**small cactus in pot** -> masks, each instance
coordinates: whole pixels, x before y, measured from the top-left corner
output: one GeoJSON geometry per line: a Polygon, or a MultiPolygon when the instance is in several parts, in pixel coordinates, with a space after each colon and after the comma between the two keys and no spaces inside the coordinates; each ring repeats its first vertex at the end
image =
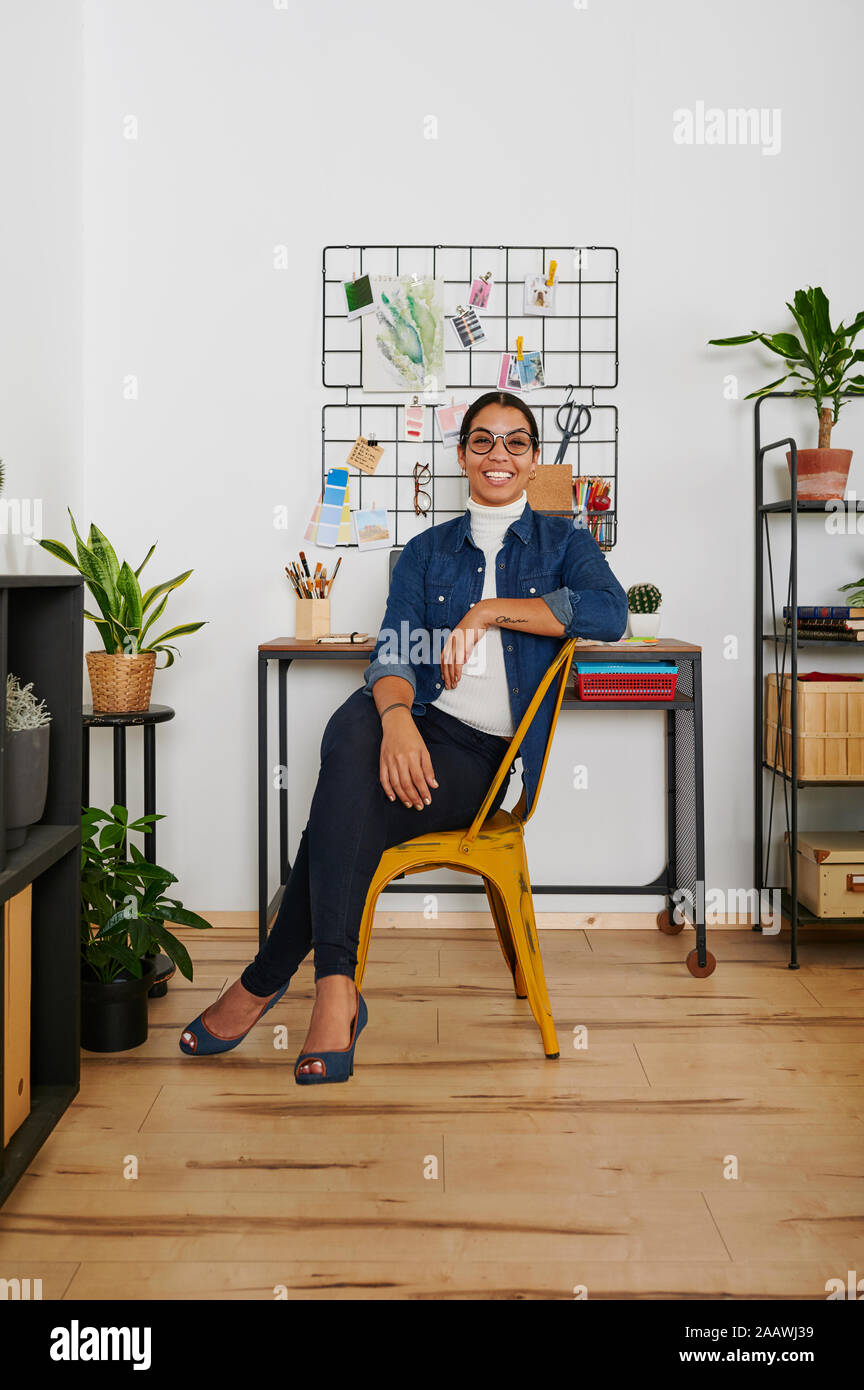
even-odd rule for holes
{"type": "Polygon", "coordinates": [[[643,583],[633,585],[627,590],[630,630],[631,635],[635,637],[649,637],[658,635],[660,625],[660,609],[662,601],[662,594],[654,584],[643,583]]]}

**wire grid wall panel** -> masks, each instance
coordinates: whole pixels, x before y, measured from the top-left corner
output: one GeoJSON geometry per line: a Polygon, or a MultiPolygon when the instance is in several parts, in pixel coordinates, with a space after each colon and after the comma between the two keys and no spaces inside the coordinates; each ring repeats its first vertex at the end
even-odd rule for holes
{"type": "Polygon", "coordinates": [[[516,337],[522,335],[524,351],[542,351],[546,387],[610,389],[618,385],[618,251],[613,247],[403,245],[405,246],[325,246],[323,254],[323,329],[322,382],[325,387],[363,388],[362,318],[347,320],[343,283],[364,274],[391,276],[415,274],[443,279],[445,320],[467,305],[472,280],[491,271],[492,289],[488,309],[477,312],[488,337],[472,349],[462,348],[451,323],[445,321],[444,394],[460,388],[479,391],[497,388],[501,352],[516,350],[516,337]],[[529,275],[547,274],[552,260],[557,261],[555,314],[539,316],[523,314],[524,281],[529,275]]]}
{"type": "MultiPolygon", "coordinates": [[[[385,450],[374,473],[368,475],[350,466],[348,483],[351,509],[386,508],[394,519],[393,546],[401,546],[416,533],[466,511],[469,487],[461,472],[455,447],[448,448],[442,443],[433,407],[425,409],[423,440],[407,442],[403,437],[404,398],[399,404],[382,404],[369,400],[352,405],[332,404],[322,408],[322,487],[329,469],[344,466],[350,449],[358,435],[374,441],[385,450]],[[416,463],[429,465],[432,478],[421,486],[433,503],[426,516],[416,514],[414,506],[415,487],[413,472],[416,463]]],[[[595,405],[586,399],[592,415],[589,429],[570,443],[565,458],[575,477],[602,477],[610,483],[610,506],[607,512],[591,513],[605,520],[609,540],[600,547],[609,551],[617,539],[618,507],[618,410],[614,405],[595,405]]],[[[540,466],[553,463],[561,438],[555,417],[564,397],[542,404],[535,400],[540,391],[528,393],[525,398],[537,421],[540,437],[540,466]]]]}

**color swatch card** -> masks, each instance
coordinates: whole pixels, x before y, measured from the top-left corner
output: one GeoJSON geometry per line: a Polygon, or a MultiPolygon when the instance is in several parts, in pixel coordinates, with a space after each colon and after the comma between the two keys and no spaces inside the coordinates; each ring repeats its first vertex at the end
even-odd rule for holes
{"type": "Polygon", "coordinates": [[[406,441],[422,440],[424,431],[425,406],[417,403],[416,395],[413,404],[404,406],[403,436],[406,441]]]}
{"type": "Polygon", "coordinates": [[[304,539],[313,543],[316,541],[318,522],[319,522],[323,495],[324,492],[320,493],[313,510],[310,520],[304,533],[304,539]]]}
{"type": "Polygon", "coordinates": [[[343,505],[337,538],[337,544],[349,545],[351,543],[352,533],[349,486],[346,485],[343,505]]]}
{"type": "MultiPolygon", "coordinates": [[[[348,473],[346,468],[333,468],[328,471],[324,489],[317,502],[304,537],[321,546],[332,547],[345,542],[346,517],[351,513],[348,492],[348,473]]],[[[350,519],[348,525],[350,537],[350,519]]]]}

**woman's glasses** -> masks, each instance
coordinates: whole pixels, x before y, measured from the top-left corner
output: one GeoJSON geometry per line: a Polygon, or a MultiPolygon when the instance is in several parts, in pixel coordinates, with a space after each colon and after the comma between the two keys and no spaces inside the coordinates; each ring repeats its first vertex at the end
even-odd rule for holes
{"type": "Polygon", "coordinates": [[[525,429],[520,428],[504,434],[494,434],[487,430],[478,428],[469,432],[466,439],[466,446],[476,454],[483,455],[490,453],[497,438],[501,438],[508,453],[515,456],[522,455],[538,442],[535,436],[525,429]]]}
{"type": "Polygon", "coordinates": [[[431,478],[431,468],[427,465],[422,465],[418,462],[413,468],[414,486],[414,506],[415,514],[426,516],[432,504],[431,495],[426,491],[421,489],[421,483],[428,483],[431,478]]]}

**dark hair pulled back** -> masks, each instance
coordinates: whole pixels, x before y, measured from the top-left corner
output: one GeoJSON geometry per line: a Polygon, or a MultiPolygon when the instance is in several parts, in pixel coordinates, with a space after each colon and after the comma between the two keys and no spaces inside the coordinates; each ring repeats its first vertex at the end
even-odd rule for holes
{"type": "Polygon", "coordinates": [[[491,391],[482,395],[471,404],[465,414],[460,428],[459,443],[464,447],[475,417],[484,407],[494,404],[499,406],[515,408],[522,413],[529,425],[531,434],[536,442],[535,447],[539,446],[539,433],[536,420],[532,412],[525,402],[513,393],[502,391],[491,391]]]}

